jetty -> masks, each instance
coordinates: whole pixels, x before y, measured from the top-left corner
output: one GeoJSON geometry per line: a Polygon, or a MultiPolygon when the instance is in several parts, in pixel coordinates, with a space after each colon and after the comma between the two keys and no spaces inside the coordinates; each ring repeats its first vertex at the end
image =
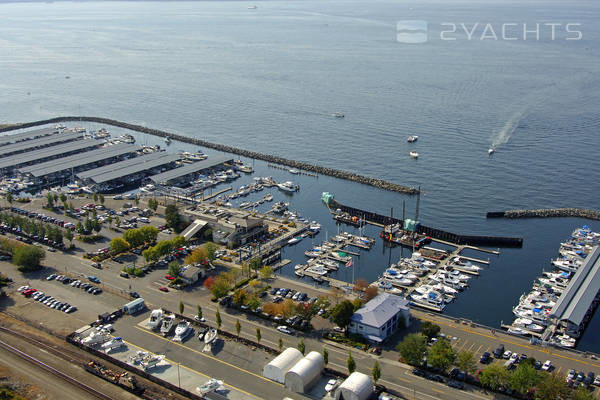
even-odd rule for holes
{"type": "Polygon", "coordinates": [[[583,218],[593,220],[600,220],[600,211],[588,209],[576,208],[555,208],[551,209],[533,209],[511,210],[496,212],[489,212],[486,214],[486,218],[507,218],[511,219],[524,218],[551,218],[572,217],[583,218]]]}

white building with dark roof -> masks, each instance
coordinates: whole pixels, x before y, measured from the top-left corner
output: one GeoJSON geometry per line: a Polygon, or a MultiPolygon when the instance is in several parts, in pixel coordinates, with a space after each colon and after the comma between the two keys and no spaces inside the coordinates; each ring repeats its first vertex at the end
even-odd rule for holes
{"type": "Polygon", "coordinates": [[[380,343],[393,334],[399,326],[408,327],[410,315],[409,301],[402,297],[387,293],[381,293],[367,303],[353,314],[348,329],[349,333],[356,333],[362,335],[366,339],[372,342],[380,343]]]}

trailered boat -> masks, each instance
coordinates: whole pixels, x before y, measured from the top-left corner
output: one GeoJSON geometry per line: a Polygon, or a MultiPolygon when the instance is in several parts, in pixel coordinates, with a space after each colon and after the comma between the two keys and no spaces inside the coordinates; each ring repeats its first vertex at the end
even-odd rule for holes
{"type": "Polygon", "coordinates": [[[204,340],[205,344],[209,344],[215,340],[217,336],[217,332],[218,333],[216,329],[212,328],[204,335],[204,340]]]}
{"type": "Polygon", "coordinates": [[[175,326],[175,316],[174,314],[170,314],[165,316],[164,315],[163,320],[160,329],[160,331],[163,336],[167,336],[172,331],[175,326]]]}
{"type": "Polygon", "coordinates": [[[196,388],[197,392],[203,395],[210,393],[210,392],[222,390],[223,382],[214,378],[212,378],[206,382],[201,386],[196,388]]]}
{"type": "Polygon", "coordinates": [[[151,312],[151,315],[147,325],[150,329],[155,329],[159,327],[161,323],[162,319],[162,313],[163,315],[162,309],[156,309],[151,312]]]}
{"type": "Polygon", "coordinates": [[[178,342],[182,342],[191,332],[190,323],[186,321],[182,321],[176,326],[175,331],[175,335],[173,339],[173,341],[178,342]]]}

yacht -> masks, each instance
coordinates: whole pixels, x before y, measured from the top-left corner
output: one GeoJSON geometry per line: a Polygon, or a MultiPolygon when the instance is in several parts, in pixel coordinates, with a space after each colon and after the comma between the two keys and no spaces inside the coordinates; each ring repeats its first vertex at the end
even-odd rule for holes
{"type": "Polygon", "coordinates": [[[135,139],[132,135],[128,134],[123,134],[117,139],[120,141],[126,143],[135,143],[135,139]]]}
{"type": "Polygon", "coordinates": [[[144,371],[148,371],[150,369],[154,367],[163,361],[165,357],[164,355],[147,355],[140,363],[140,364],[144,370],[144,371]]]}
{"type": "Polygon", "coordinates": [[[495,152],[495,149],[492,147],[488,149],[488,154],[491,155],[495,152]]]}
{"type": "Polygon", "coordinates": [[[537,324],[534,323],[532,319],[520,317],[520,318],[515,319],[514,323],[513,321],[513,326],[525,328],[526,329],[533,332],[541,332],[545,329],[544,326],[537,324]]]}
{"type": "Polygon", "coordinates": [[[414,135],[408,137],[407,142],[412,143],[417,141],[419,137],[420,136],[414,135]]]}
{"type": "Polygon", "coordinates": [[[298,174],[301,172],[297,169],[293,168],[288,170],[290,171],[289,172],[293,174],[298,174]]]}
{"type": "Polygon", "coordinates": [[[257,6],[253,5],[251,5],[247,7],[249,8],[247,9],[257,9],[257,6]]]}
{"type": "Polygon", "coordinates": [[[293,238],[289,240],[288,241],[288,245],[292,245],[297,243],[301,241],[302,239],[302,237],[300,236],[298,236],[293,238]]]}
{"type": "Polygon", "coordinates": [[[421,294],[415,293],[411,294],[411,301],[415,304],[433,308],[437,310],[442,311],[445,307],[445,303],[441,294],[435,291],[431,291],[425,294],[421,294]]]}
{"type": "Polygon", "coordinates": [[[182,321],[176,326],[175,331],[175,335],[173,339],[173,341],[178,342],[183,342],[187,336],[191,333],[192,329],[190,327],[190,323],[186,321],[182,321]]]}
{"type": "Polygon", "coordinates": [[[161,334],[164,336],[168,336],[175,326],[175,315],[171,314],[163,316],[163,320],[160,329],[161,334]]]}
{"type": "Polygon", "coordinates": [[[311,221],[310,226],[309,224],[309,229],[314,232],[318,232],[321,228],[321,225],[315,221],[311,221]]]}
{"type": "Polygon", "coordinates": [[[295,270],[299,270],[303,269],[306,265],[302,264],[296,264],[294,267],[295,270]]]}
{"type": "Polygon", "coordinates": [[[218,380],[214,378],[211,378],[201,386],[196,388],[197,392],[202,395],[205,395],[210,393],[216,391],[222,390],[223,386],[223,381],[218,380]]]}
{"type": "Polygon", "coordinates": [[[107,353],[114,349],[117,349],[125,345],[125,344],[121,337],[116,337],[111,340],[103,344],[102,344],[101,348],[107,353]]]}
{"type": "Polygon", "coordinates": [[[325,269],[324,269],[323,265],[319,264],[313,264],[306,269],[305,272],[314,274],[320,276],[326,275],[329,272],[325,269]]]}
{"type": "Polygon", "coordinates": [[[218,333],[216,329],[212,328],[204,335],[204,340],[205,344],[209,344],[213,342],[216,338],[218,333]]]}
{"type": "Polygon", "coordinates": [[[290,203],[278,202],[276,203],[275,203],[272,209],[274,213],[281,214],[286,211],[290,203]]]}
{"type": "Polygon", "coordinates": [[[299,186],[290,181],[287,181],[276,185],[278,188],[283,191],[292,193],[297,191],[299,190],[299,186]]]}
{"type": "Polygon", "coordinates": [[[419,157],[419,153],[415,151],[411,151],[410,153],[409,151],[409,155],[412,159],[413,158],[417,159],[419,157]]]}
{"type": "Polygon", "coordinates": [[[162,318],[162,309],[156,309],[151,312],[151,315],[149,320],[147,324],[148,327],[153,330],[159,328],[161,324],[162,318]]]}
{"type": "Polygon", "coordinates": [[[90,333],[90,335],[85,338],[80,342],[87,345],[93,345],[101,343],[104,343],[112,339],[110,335],[107,331],[103,330],[98,331],[94,330],[90,333]]]}
{"type": "Polygon", "coordinates": [[[252,166],[247,165],[243,164],[239,166],[238,165],[238,169],[243,172],[246,173],[252,173],[253,171],[253,170],[252,166]]]}
{"type": "Polygon", "coordinates": [[[523,335],[527,335],[528,333],[521,328],[517,327],[511,327],[506,330],[510,333],[514,334],[523,335]]]}
{"type": "Polygon", "coordinates": [[[326,269],[331,270],[338,270],[339,266],[339,265],[336,261],[328,259],[324,259],[320,261],[326,269]]]}
{"type": "Polygon", "coordinates": [[[381,289],[385,290],[389,290],[393,289],[393,287],[391,283],[383,279],[378,282],[378,287],[381,289]]]}

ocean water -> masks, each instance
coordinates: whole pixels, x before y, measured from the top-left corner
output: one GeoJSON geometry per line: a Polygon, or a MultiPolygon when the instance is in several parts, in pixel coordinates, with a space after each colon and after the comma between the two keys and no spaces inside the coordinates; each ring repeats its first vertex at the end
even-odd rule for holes
{"type": "MultiPolygon", "coordinates": [[[[511,308],[556,254],[559,243],[576,227],[589,222],[576,219],[532,220],[485,220],[486,211],[520,208],[571,207],[598,208],[600,165],[598,157],[600,118],[600,6],[594,1],[557,2],[451,1],[304,1],[96,2],[0,3],[0,123],[28,121],[63,115],[104,116],[249,149],[348,170],[424,189],[418,218],[427,225],[462,233],[523,236],[523,249],[501,249],[501,255],[490,257],[491,264],[446,311],[495,327],[511,318],[511,308]],[[399,20],[424,20],[428,27],[426,43],[410,44],[397,42],[399,20]],[[508,24],[509,37],[521,36],[524,24],[530,30],[539,22],[540,39],[530,32],[525,40],[502,40],[502,24],[508,24]],[[582,32],[582,40],[565,40],[576,35],[565,31],[568,24],[582,32]],[[448,29],[454,23],[457,32],[445,35],[457,40],[442,40],[440,31],[448,29]],[[544,23],[560,23],[553,41],[549,27],[544,23]],[[407,144],[406,137],[419,134],[418,143],[407,144]],[[409,159],[411,149],[420,152],[419,160],[409,159]],[[483,38],[492,29],[499,40],[483,38]],[[461,24],[473,31],[470,41],[461,24]],[[487,149],[495,145],[496,153],[489,158],[487,149]],[[344,112],[344,119],[333,118],[334,112],[344,112]]],[[[399,216],[404,202],[409,216],[415,214],[415,198],[325,177],[294,176],[256,161],[257,174],[298,182],[303,189],[289,198],[293,208],[325,225],[316,242],[338,232],[319,199],[321,191],[331,191],[341,203],[399,216]]],[[[338,279],[375,278],[400,255],[400,248],[389,250],[379,241],[372,250],[355,259],[355,268],[338,271],[338,279]]],[[[600,324],[600,317],[594,318],[579,347],[600,351],[600,343],[593,333],[600,324]]],[[[301,263],[311,242],[307,240],[285,250],[284,256],[301,263]]],[[[379,232],[370,226],[364,233],[377,237],[379,232]]],[[[153,143],[157,139],[138,136],[138,141],[153,143]]],[[[293,275],[292,265],[281,273],[293,275]]]]}

